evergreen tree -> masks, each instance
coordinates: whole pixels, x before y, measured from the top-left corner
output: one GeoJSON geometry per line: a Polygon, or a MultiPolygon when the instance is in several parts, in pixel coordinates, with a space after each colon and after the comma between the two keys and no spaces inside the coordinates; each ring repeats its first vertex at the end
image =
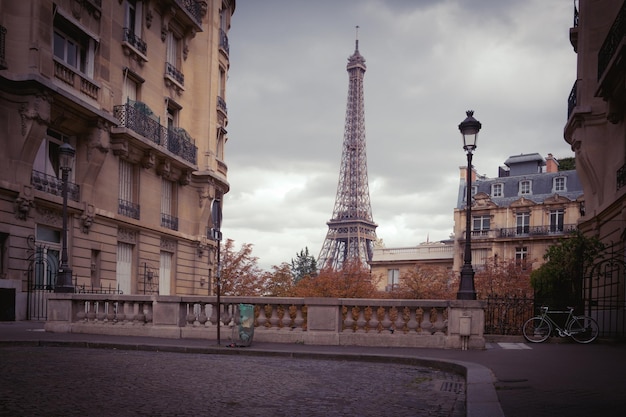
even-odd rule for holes
{"type": "Polygon", "coordinates": [[[312,277],[316,277],[318,272],[317,267],[317,263],[315,258],[309,254],[308,246],[304,248],[306,249],[301,250],[299,254],[296,254],[296,258],[295,261],[292,257],[291,264],[291,270],[294,278],[294,284],[296,284],[303,278],[307,276],[312,277]]]}

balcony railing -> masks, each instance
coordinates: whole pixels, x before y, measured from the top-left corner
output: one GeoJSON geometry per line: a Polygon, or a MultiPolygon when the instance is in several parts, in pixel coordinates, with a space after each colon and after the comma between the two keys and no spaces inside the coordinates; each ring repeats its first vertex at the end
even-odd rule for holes
{"type": "Polygon", "coordinates": [[[123,40],[139,51],[141,54],[146,55],[147,53],[147,46],[146,42],[139,37],[128,28],[124,28],[123,40]]]}
{"type": "Polygon", "coordinates": [[[166,62],[166,74],[179,84],[184,87],[184,76],[173,64],[166,62]]]}
{"type": "Polygon", "coordinates": [[[202,10],[200,4],[195,0],[176,0],[177,4],[188,12],[190,16],[194,19],[197,24],[201,26],[202,22],[202,10]]]}
{"type": "Polygon", "coordinates": [[[184,129],[178,128],[169,129],[159,123],[160,119],[155,116],[148,106],[143,103],[129,101],[127,104],[114,106],[114,115],[120,122],[119,126],[128,128],[154,143],[158,145],[189,162],[197,164],[197,148],[193,139],[184,129]]]}
{"type": "Polygon", "coordinates": [[[228,56],[229,53],[229,44],[228,37],[225,31],[220,29],[220,36],[219,47],[225,51],[228,56]]]}
{"type": "Polygon", "coordinates": [[[621,189],[625,184],[626,186],[626,164],[625,164],[617,170],[616,181],[617,186],[617,190],[621,189]]]}
{"type": "Polygon", "coordinates": [[[164,213],[161,213],[161,226],[176,231],[178,230],[178,218],[164,213]]]}
{"type": "MultiPolygon", "coordinates": [[[[43,191],[47,193],[62,197],[63,185],[63,181],[55,176],[46,174],[39,171],[33,170],[31,174],[31,184],[36,190],[43,191]]],[[[76,184],[68,181],[68,198],[79,203],[80,199],[80,187],[76,184]]]]}
{"type": "Polygon", "coordinates": [[[227,108],[225,100],[220,96],[218,96],[217,99],[217,107],[225,114],[227,114],[227,108]]]}
{"type": "Polygon", "coordinates": [[[577,104],[577,84],[578,80],[576,80],[572,88],[568,98],[568,120],[571,115],[573,111],[577,104]]]}
{"type": "Polygon", "coordinates": [[[6,37],[7,29],[3,26],[0,25],[0,70],[8,68],[6,60],[6,45],[5,47],[6,41],[5,42],[6,37]]]}
{"type": "Polygon", "coordinates": [[[626,1],[622,6],[598,53],[598,72],[597,77],[599,81],[607,69],[609,63],[615,54],[626,33],[626,1]]]}
{"type": "Polygon", "coordinates": [[[73,88],[80,91],[92,99],[97,100],[98,98],[99,86],[89,79],[80,73],[62,63],[61,61],[55,60],[54,63],[54,73],[55,77],[67,84],[73,88]]]}
{"type": "Polygon", "coordinates": [[[121,199],[119,199],[118,204],[118,214],[138,220],[140,219],[140,208],[139,204],[136,204],[132,202],[121,199]]]}
{"type": "Polygon", "coordinates": [[[564,225],[532,226],[523,226],[508,228],[503,228],[499,229],[499,237],[539,236],[560,235],[568,234],[577,231],[577,224],[566,224],[564,225]]]}

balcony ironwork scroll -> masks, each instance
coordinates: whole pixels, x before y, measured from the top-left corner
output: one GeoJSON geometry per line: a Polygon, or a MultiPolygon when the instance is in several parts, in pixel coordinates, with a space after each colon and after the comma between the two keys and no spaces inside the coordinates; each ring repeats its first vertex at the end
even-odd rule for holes
{"type": "Polygon", "coordinates": [[[140,52],[144,55],[148,54],[147,53],[147,45],[145,41],[144,41],[128,28],[124,28],[124,36],[123,40],[129,44],[140,52]]]}
{"type": "Polygon", "coordinates": [[[182,86],[184,86],[184,74],[177,69],[174,65],[168,62],[166,64],[166,74],[176,81],[176,82],[182,86]]]}
{"type": "Polygon", "coordinates": [[[197,164],[197,150],[194,139],[182,128],[168,128],[160,124],[160,119],[154,115],[154,114],[145,103],[129,101],[127,104],[114,106],[114,115],[120,122],[119,127],[125,127],[135,132],[159,146],[189,162],[197,164]]]}
{"type": "Polygon", "coordinates": [[[176,231],[178,231],[178,218],[164,213],[161,213],[161,226],[176,231]]]}
{"type": "Polygon", "coordinates": [[[568,120],[571,115],[573,111],[577,104],[577,85],[578,81],[577,79],[574,83],[569,95],[568,100],[568,120]]]}
{"type": "Polygon", "coordinates": [[[577,230],[577,224],[566,224],[564,225],[531,226],[523,226],[508,228],[499,228],[499,237],[537,236],[562,235],[572,233],[577,230]]]}
{"type": "Polygon", "coordinates": [[[120,199],[119,198],[118,205],[118,214],[138,220],[140,219],[140,208],[139,204],[136,204],[132,202],[120,199]]]}
{"type": "Polygon", "coordinates": [[[618,47],[626,35],[626,1],[622,6],[598,53],[598,70],[597,79],[600,80],[607,69],[609,63],[617,51],[618,47]]]}
{"type": "MultiPolygon", "coordinates": [[[[62,197],[63,185],[62,179],[56,177],[39,171],[33,170],[31,174],[31,184],[36,190],[43,191],[47,193],[62,197]]],[[[76,184],[68,181],[68,198],[79,203],[80,199],[80,187],[76,184]]]]}

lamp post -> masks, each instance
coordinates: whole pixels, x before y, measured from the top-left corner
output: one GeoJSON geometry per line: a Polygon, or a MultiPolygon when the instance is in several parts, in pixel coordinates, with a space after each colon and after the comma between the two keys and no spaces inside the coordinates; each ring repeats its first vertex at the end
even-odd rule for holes
{"type": "Polygon", "coordinates": [[[74,292],[72,280],[72,270],[68,264],[68,251],[67,247],[68,225],[67,200],[68,194],[68,178],[74,162],[75,150],[71,145],[65,143],[59,147],[59,163],[62,174],[62,188],[63,204],[62,215],[63,221],[61,262],[58,271],[54,291],[60,293],[67,293],[74,292]]]}
{"type": "Polygon", "coordinates": [[[466,119],[462,122],[458,126],[463,138],[463,148],[466,152],[467,156],[467,168],[466,181],[467,185],[466,204],[466,234],[465,241],[464,262],[460,274],[460,279],[459,290],[457,293],[457,299],[462,300],[476,300],[476,293],[474,283],[474,277],[475,273],[472,267],[471,240],[471,210],[472,188],[472,156],[476,146],[478,133],[481,128],[481,123],[473,117],[474,110],[468,110],[466,113],[466,119]]]}
{"type": "Polygon", "coordinates": [[[216,255],[217,259],[216,284],[217,302],[217,345],[219,346],[221,342],[220,328],[221,314],[221,266],[220,249],[222,237],[222,234],[220,230],[222,218],[221,200],[219,198],[215,198],[212,203],[211,210],[211,214],[213,226],[211,230],[212,238],[217,244],[217,251],[216,255]]]}

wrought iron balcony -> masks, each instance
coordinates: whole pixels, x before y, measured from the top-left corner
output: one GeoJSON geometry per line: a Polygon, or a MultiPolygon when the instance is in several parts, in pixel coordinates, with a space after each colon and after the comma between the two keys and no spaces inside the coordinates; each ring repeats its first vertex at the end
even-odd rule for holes
{"type": "Polygon", "coordinates": [[[140,208],[139,204],[136,204],[132,202],[120,199],[118,201],[118,214],[138,220],[140,219],[140,208]]]}
{"type": "Polygon", "coordinates": [[[626,34],[626,1],[622,6],[598,53],[598,71],[597,78],[600,80],[608,68],[609,63],[618,51],[620,45],[626,34]]]}
{"type": "Polygon", "coordinates": [[[128,28],[124,28],[123,40],[126,42],[138,51],[144,55],[148,54],[147,53],[147,46],[146,42],[139,37],[128,28]]]}
{"type": "Polygon", "coordinates": [[[577,104],[577,84],[578,80],[576,80],[571,90],[570,94],[568,98],[568,120],[571,115],[573,111],[577,104]]]}
{"type": "MultiPolygon", "coordinates": [[[[43,191],[47,193],[62,197],[63,185],[63,181],[55,176],[46,174],[39,171],[33,170],[31,174],[31,185],[37,190],[43,191]]],[[[68,181],[68,198],[79,203],[80,199],[80,187],[76,184],[68,181]]]]}
{"type": "Polygon", "coordinates": [[[503,228],[499,229],[499,237],[503,238],[512,237],[519,237],[538,236],[561,235],[568,234],[577,231],[577,224],[566,224],[564,225],[531,226],[521,226],[509,228],[503,228]]]}
{"type": "Polygon", "coordinates": [[[166,62],[166,74],[179,84],[184,87],[184,75],[172,64],[168,62],[166,62]]]}
{"type": "Polygon", "coordinates": [[[127,104],[114,106],[114,115],[121,123],[117,126],[128,128],[159,146],[169,151],[187,161],[196,164],[197,162],[197,148],[193,139],[183,128],[174,128],[170,129],[160,124],[160,120],[150,109],[145,103],[129,101],[127,104]]]}
{"type": "Polygon", "coordinates": [[[182,8],[187,11],[189,15],[193,18],[200,27],[202,23],[202,9],[200,3],[196,0],[176,0],[176,3],[182,8]]]}
{"type": "Polygon", "coordinates": [[[0,70],[8,68],[6,60],[6,40],[5,42],[6,37],[7,29],[3,26],[0,25],[0,70]]]}
{"type": "Polygon", "coordinates": [[[625,184],[626,186],[626,164],[625,164],[617,170],[616,181],[617,186],[617,190],[620,190],[625,184]]]}
{"type": "Polygon", "coordinates": [[[178,218],[164,213],[161,213],[161,226],[176,231],[178,231],[178,218]]]}
{"type": "Polygon", "coordinates": [[[218,96],[217,99],[217,106],[219,110],[223,111],[224,114],[227,114],[227,108],[225,100],[222,97],[218,96]]]}
{"type": "Polygon", "coordinates": [[[219,47],[225,51],[228,56],[229,53],[229,44],[228,37],[225,31],[221,29],[220,30],[220,36],[219,47]]]}

